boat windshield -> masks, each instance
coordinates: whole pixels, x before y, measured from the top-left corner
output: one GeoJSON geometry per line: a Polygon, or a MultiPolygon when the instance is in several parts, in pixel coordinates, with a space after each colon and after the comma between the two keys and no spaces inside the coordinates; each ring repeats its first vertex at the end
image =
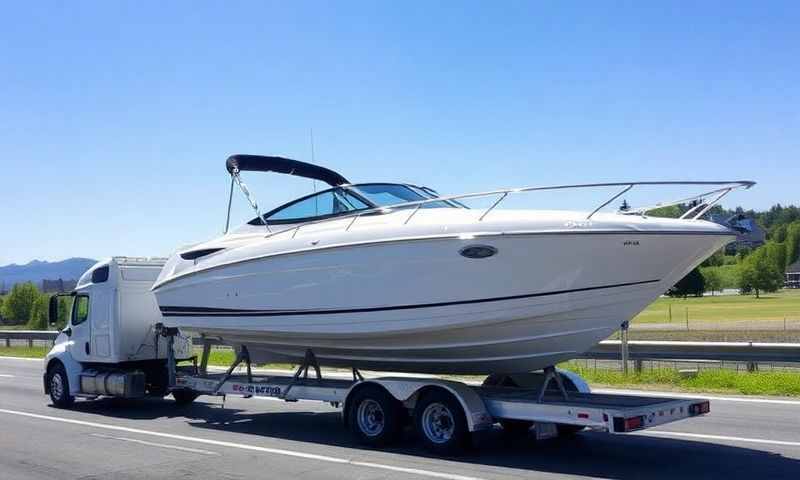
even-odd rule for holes
{"type": "MultiPolygon", "coordinates": [[[[351,187],[359,194],[371,203],[378,207],[390,206],[403,203],[420,201],[435,198],[437,197],[420,188],[414,188],[410,186],[398,184],[369,183],[371,184],[358,184],[351,187]]],[[[441,202],[433,202],[422,204],[422,208],[452,208],[455,206],[443,201],[441,202]]]]}
{"type": "MultiPolygon", "coordinates": [[[[384,184],[372,183],[355,185],[344,187],[337,187],[309,195],[283,205],[263,215],[268,224],[291,224],[332,218],[368,209],[437,198],[435,194],[427,189],[401,184],[384,184]]],[[[455,202],[445,201],[438,201],[422,204],[422,208],[459,208],[455,202]]],[[[263,219],[257,217],[248,222],[251,225],[264,225],[263,219]]],[[[404,208],[415,208],[415,206],[409,206],[404,208]]]]}

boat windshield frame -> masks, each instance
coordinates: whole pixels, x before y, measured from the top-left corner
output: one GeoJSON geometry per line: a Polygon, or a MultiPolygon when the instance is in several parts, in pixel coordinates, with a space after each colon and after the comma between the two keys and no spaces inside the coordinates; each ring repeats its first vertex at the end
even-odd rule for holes
{"type": "MultiPolygon", "coordinates": [[[[265,213],[250,220],[247,224],[256,226],[273,225],[287,225],[325,220],[364,212],[366,214],[383,214],[382,208],[390,205],[378,205],[363,192],[359,190],[359,186],[384,185],[404,188],[421,197],[414,202],[433,200],[438,198],[432,189],[404,183],[382,182],[368,182],[370,183],[350,184],[340,185],[308,194],[283,204],[265,213]],[[316,196],[338,191],[345,191],[367,207],[327,214],[304,217],[280,219],[270,219],[269,217],[285,209],[316,196]]],[[[452,201],[442,201],[443,205],[438,208],[467,208],[452,201]]],[[[406,208],[413,208],[417,205],[414,204],[406,208]]]]}

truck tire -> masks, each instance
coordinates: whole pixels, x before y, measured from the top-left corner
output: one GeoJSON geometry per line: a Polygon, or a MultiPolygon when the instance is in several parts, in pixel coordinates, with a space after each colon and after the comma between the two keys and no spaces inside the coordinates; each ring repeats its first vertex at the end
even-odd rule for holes
{"type": "Polygon", "coordinates": [[[355,392],[353,398],[348,401],[348,428],[360,443],[378,447],[389,445],[396,440],[401,431],[403,415],[402,405],[382,388],[374,385],[366,385],[355,392]]]}
{"type": "Polygon", "coordinates": [[[200,394],[190,390],[175,390],[171,392],[176,404],[181,405],[187,405],[192,403],[200,394]]]}
{"type": "Polygon", "coordinates": [[[417,402],[414,411],[414,418],[416,430],[426,449],[437,454],[451,455],[460,453],[470,446],[471,437],[463,408],[456,398],[448,392],[438,389],[427,391],[417,402]]]}
{"type": "Polygon", "coordinates": [[[67,408],[71,407],[75,399],[70,393],[69,381],[65,369],[60,363],[56,363],[49,371],[47,380],[49,395],[52,403],[55,407],[62,408],[67,408]]]}

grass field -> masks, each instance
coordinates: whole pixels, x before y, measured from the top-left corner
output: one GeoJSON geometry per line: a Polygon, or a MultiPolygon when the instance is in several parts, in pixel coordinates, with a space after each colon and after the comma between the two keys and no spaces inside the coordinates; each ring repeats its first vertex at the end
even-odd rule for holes
{"type": "Polygon", "coordinates": [[[40,347],[36,346],[32,347],[22,346],[12,346],[10,347],[0,346],[0,356],[7,356],[29,358],[44,358],[44,357],[50,349],[50,347],[40,347]]]}
{"type": "Polygon", "coordinates": [[[594,387],[623,387],[639,389],[664,390],[690,392],[719,393],[754,395],[800,396],[800,374],[791,372],[765,372],[745,373],[722,369],[703,369],[695,377],[683,378],[676,369],[661,369],[645,370],[638,374],[630,374],[626,376],[617,370],[588,368],[581,364],[569,362],[559,366],[578,373],[594,387]]]}
{"type": "Polygon", "coordinates": [[[800,319],[800,290],[783,290],[776,293],[763,295],[759,300],[752,296],[735,295],[691,297],[685,299],[665,298],[660,298],[632,320],[636,323],[670,323],[670,308],[672,315],[671,323],[685,323],[687,310],[690,322],[699,321],[717,322],[734,321],[781,321],[785,318],[795,320],[800,319]]]}

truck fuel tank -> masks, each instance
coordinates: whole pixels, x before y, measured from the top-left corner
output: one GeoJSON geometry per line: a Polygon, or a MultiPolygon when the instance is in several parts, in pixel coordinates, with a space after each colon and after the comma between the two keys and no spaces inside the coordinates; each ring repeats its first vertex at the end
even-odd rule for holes
{"type": "Polygon", "coordinates": [[[81,393],[92,395],[100,395],[130,398],[144,397],[145,393],[145,374],[141,371],[122,372],[118,371],[103,371],[90,369],[85,371],[80,374],[80,387],[81,393]]]}

